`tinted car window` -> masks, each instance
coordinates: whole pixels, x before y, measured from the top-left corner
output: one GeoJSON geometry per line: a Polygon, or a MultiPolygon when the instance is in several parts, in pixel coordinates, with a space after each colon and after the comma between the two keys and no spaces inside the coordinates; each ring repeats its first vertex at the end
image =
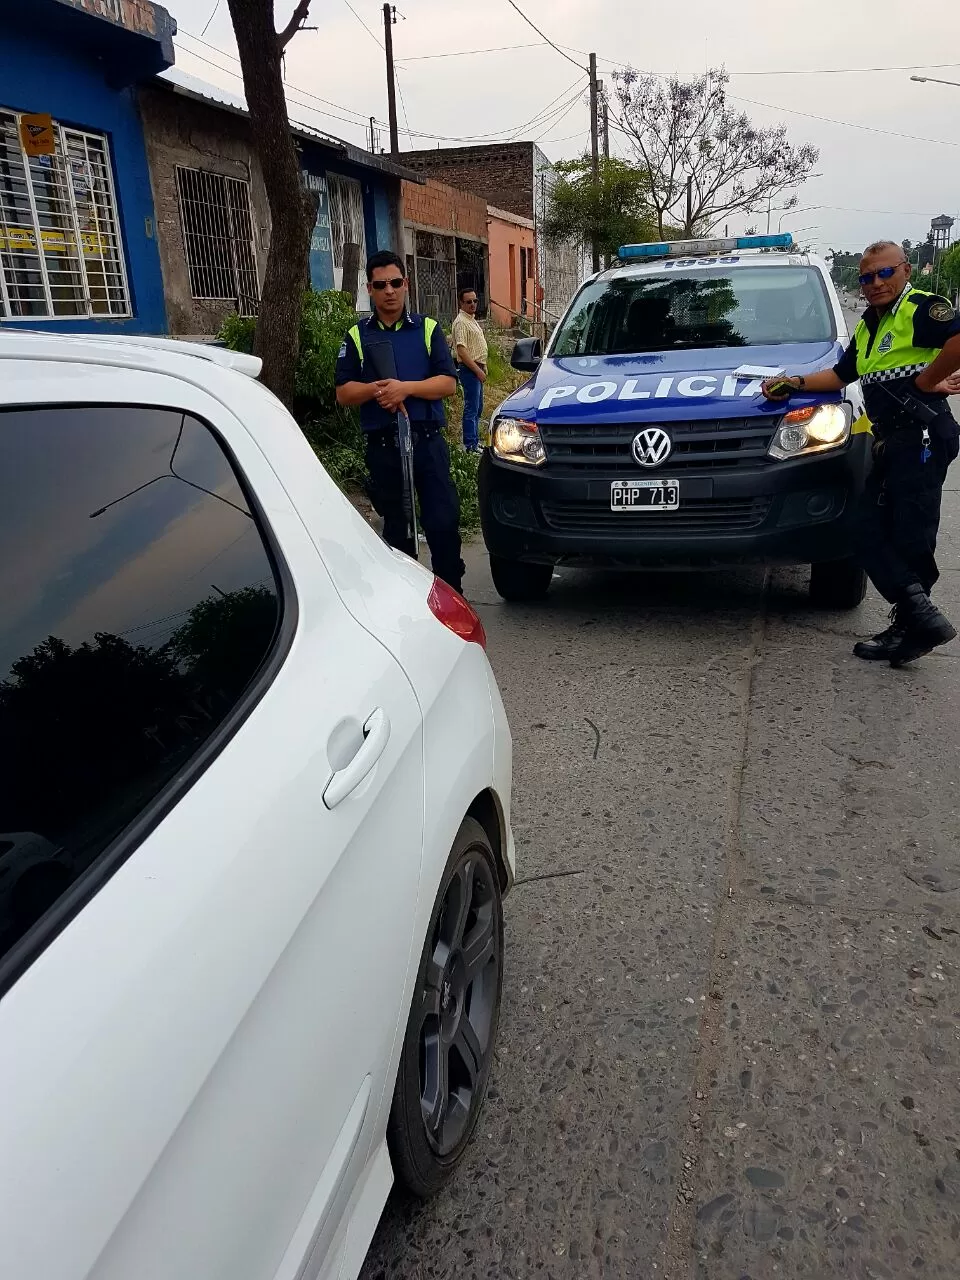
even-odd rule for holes
{"type": "Polygon", "coordinates": [[[0,411],[0,836],[0,958],[91,867],[109,844],[166,788],[233,710],[271,649],[279,624],[280,598],[269,553],[234,471],[215,435],[202,422],[178,411],[110,406],[0,411]]]}
{"type": "Polygon", "coordinates": [[[799,342],[831,341],[835,335],[833,319],[821,275],[814,268],[800,267],[759,266],[738,268],[726,274],[718,270],[599,280],[588,284],[581,292],[559,330],[551,356],[628,354],[677,349],[771,345],[799,342]]]}

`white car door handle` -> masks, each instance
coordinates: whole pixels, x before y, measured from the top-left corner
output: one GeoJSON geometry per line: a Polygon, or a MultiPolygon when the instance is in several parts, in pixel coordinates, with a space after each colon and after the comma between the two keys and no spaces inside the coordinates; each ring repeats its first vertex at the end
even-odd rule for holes
{"type": "Polygon", "coordinates": [[[323,799],[327,809],[332,809],[353,792],[368,775],[382,755],[389,741],[391,729],[390,720],[383,709],[377,708],[364,723],[364,740],[356,754],[345,767],[333,773],[323,793],[323,799]]]}

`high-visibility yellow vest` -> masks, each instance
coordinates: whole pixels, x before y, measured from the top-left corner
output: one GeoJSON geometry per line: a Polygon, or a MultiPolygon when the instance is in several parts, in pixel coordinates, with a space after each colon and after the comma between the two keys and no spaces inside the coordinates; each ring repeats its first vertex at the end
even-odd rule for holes
{"type": "Polygon", "coordinates": [[[931,295],[923,291],[911,288],[903,294],[897,303],[884,314],[870,346],[870,331],[862,318],[854,333],[858,375],[864,388],[874,383],[912,377],[926,368],[938,355],[941,348],[923,348],[914,346],[914,316],[918,306],[931,295]]]}
{"type": "MultiPolygon", "coordinates": [[[[427,353],[431,351],[432,340],[438,321],[429,317],[424,317],[424,334],[427,353]]],[[[354,325],[348,332],[348,336],[353,342],[357,350],[362,365],[364,358],[360,325],[354,325]]],[[[403,325],[405,317],[402,317],[395,327],[399,329],[403,325]]]]}

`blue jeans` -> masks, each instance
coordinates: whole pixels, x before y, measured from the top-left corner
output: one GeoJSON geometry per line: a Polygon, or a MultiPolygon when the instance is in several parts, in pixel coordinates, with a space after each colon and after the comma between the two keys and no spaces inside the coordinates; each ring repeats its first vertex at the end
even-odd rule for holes
{"type": "Polygon", "coordinates": [[[473,372],[465,366],[461,366],[459,376],[464,398],[463,423],[463,440],[464,448],[469,451],[477,451],[479,443],[479,421],[483,407],[483,384],[473,372]]]}

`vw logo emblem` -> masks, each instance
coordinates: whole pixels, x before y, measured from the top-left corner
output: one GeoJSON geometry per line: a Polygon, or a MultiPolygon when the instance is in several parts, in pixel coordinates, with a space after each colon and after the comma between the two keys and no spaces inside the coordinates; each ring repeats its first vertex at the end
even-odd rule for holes
{"type": "Polygon", "coordinates": [[[650,468],[662,465],[668,458],[672,450],[672,440],[666,431],[658,427],[651,427],[643,430],[636,435],[632,442],[631,449],[634,459],[639,465],[650,468]]]}

